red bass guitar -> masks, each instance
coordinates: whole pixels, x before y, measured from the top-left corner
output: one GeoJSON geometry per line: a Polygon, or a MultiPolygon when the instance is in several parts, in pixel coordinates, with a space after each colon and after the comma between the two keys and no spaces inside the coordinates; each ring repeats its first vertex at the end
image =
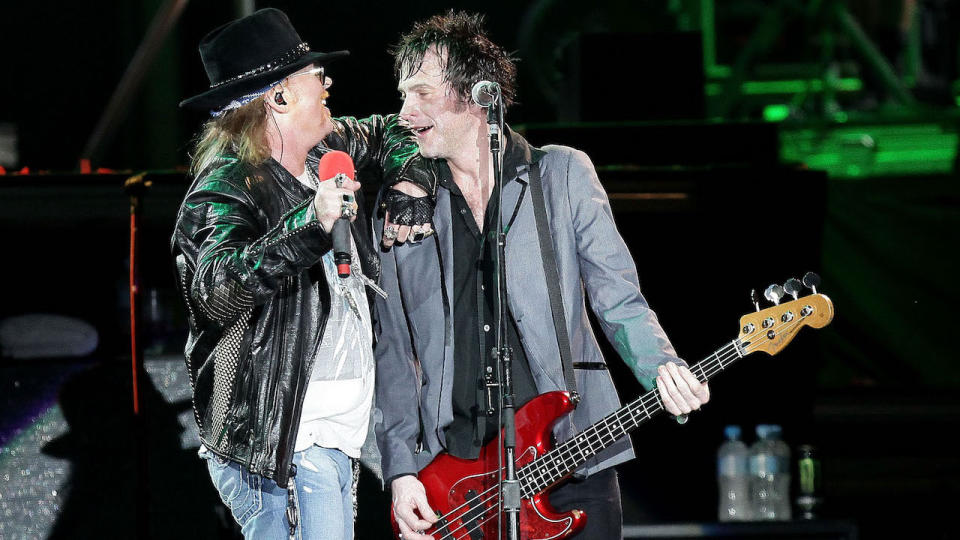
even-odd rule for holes
{"type": "MultiPolygon", "coordinates": [[[[566,392],[551,392],[538,396],[516,411],[516,468],[521,490],[520,531],[523,540],[549,540],[567,538],[586,524],[586,514],[578,510],[558,514],[549,504],[546,495],[550,489],[568,477],[590,458],[639,426],[663,409],[657,390],[652,390],[558,446],[551,448],[551,429],[558,419],[572,411],[574,406],[566,392]]],[[[500,520],[499,439],[487,443],[476,460],[459,459],[448,454],[440,454],[418,474],[425,488],[428,500],[439,519],[433,527],[425,532],[438,540],[473,540],[498,538],[498,525],[506,526],[506,519],[500,520]]],[[[816,293],[743,316],[740,321],[740,332],[737,338],[691,368],[701,382],[705,382],[748,354],[758,351],[776,354],[791,341],[797,331],[804,326],[819,328],[827,325],[833,318],[833,305],[827,296],[816,293]]],[[[400,534],[395,519],[391,516],[394,532],[400,534]]]]}

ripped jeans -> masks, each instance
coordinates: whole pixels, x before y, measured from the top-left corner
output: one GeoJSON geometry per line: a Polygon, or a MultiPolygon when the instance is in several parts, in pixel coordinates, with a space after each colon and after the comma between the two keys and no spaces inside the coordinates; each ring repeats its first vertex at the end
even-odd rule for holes
{"type": "Polygon", "coordinates": [[[201,447],[200,457],[206,460],[211,478],[222,499],[240,526],[245,539],[285,540],[292,538],[296,540],[353,540],[353,491],[354,473],[350,458],[342,451],[315,446],[295,453],[293,461],[296,466],[296,475],[292,480],[296,488],[289,498],[287,488],[278,486],[273,480],[249,472],[235,462],[225,460],[201,447]],[[288,507],[293,502],[293,520],[288,519],[288,507]]]}

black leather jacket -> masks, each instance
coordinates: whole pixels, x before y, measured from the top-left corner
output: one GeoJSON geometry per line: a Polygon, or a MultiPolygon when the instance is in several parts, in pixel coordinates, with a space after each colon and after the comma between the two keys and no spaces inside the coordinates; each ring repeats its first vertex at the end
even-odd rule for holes
{"type": "MultiPolygon", "coordinates": [[[[187,306],[190,331],[185,353],[193,390],[195,416],[204,445],[218,455],[244,465],[249,471],[274,479],[280,487],[287,485],[304,395],[329,311],[329,291],[319,259],[331,248],[331,239],[314,217],[313,194],[272,158],[254,168],[230,156],[223,156],[195,178],[181,206],[171,244],[181,288],[187,306]]],[[[436,182],[426,168],[409,166],[419,158],[415,141],[397,124],[396,117],[373,117],[360,121],[351,118],[339,119],[335,131],[308,158],[313,168],[323,151],[341,148],[353,157],[360,182],[382,179],[387,185],[407,179],[431,191],[436,182]]],[[[381,268],[360,199],[360,213],[352,227],[363,273],[376,282],[381,268]]]]}

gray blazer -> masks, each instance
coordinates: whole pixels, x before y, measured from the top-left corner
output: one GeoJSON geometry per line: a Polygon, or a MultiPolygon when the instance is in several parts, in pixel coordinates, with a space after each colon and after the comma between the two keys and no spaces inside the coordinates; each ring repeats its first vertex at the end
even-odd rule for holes
{"type": "MultiPolygon", "coordinates": [[[[539,393],[566,389],[543,269],[530,190],[520,189],[528,182],[529,163],[539,161],[548,220],[557,261],[563,304],[574,363],[605,363],[587,316],[584,291],[605,335],[647,390],[652,388],[657,366],[666,362],[682,363],[640,291],[636,266],[615,225],[608,198],[588,157],[583,152],[563,146],[530,147],[524,139],[511,131],[511,143],[522,145],[525,157],[516,171],[503,171],[519,181],[504,183],[503,204],[505,220],[516,206],[521,191],[525,191],[515,220],[506,237],[507,290],[509,307],[516,322],[539,393]]],[[[456,345],[452,316],[453,254],[449,192],[440,188],[433,223],[436,233],[418,245],[399,245],[382,254],[381,286],[390,294],[386,300],[378,299],[377,386],[377,441],[381,452],[384,479],[417,472],[445,449],[445,428],[452,422],[453,350],[456,345]]],[[[575,369],[575,377],[582,400],[574,412],[555,426],[557,441],[565,441],[621,406],[609,372],[604,369],[575,369]]],[[[589,474],[633,458],[634,454],[627,436],[592,458],[578,474],[589,474]]],[[[374,222],[374,237],[380,238],[384,223],[381,218],[374,222]]]]}

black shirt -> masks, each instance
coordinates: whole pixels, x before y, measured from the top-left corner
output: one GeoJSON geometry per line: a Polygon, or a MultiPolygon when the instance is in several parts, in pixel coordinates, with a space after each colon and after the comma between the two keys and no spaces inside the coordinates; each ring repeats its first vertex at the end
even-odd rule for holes
{"type": "MultiPolygon", "coordinates": [[[[487,205],[483,230],[479,230],[468,205],[458,186],[454,183],[448,167],[441,168],[440,183],[450,191],[454,265],[453,300],[455,346],[452,403],[454,420],[445,431],[448,452],[458,457],[470,459],[476,458],[482,446],[497,436],[499,429],[499,394],[496,388],[491,389],[488,400],[483,374],[489,367],[496,383],[497,361],[491,352],[496,346],[496,224],[499,196],[495,186],[487,205]],[[495,411],[490,415],[486,414],[488,406],[495,411]]],[[[517,409],[538,394],[515,322],[509,311],[506,329],[507,345],[513,349],[513,390],[517,409]]],[[[516,171],[516,164],[508,150],[504,158],[505,181],[517,181],[505,171],[516,171]]],[[[510,221],[514,208],[504,210],[504,221],[510,221]]],[[[521,291],[507,291],[507,294],[521,294],[521,291]]]]}

